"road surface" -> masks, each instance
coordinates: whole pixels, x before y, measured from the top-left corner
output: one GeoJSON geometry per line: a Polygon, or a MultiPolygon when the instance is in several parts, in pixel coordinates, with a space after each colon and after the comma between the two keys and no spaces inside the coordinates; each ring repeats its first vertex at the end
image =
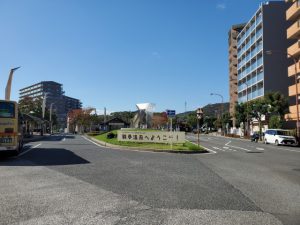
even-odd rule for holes
{"type": "MultiPolygon", "coordinates": [[[[146,225],[163,224],[177,225],[188,224],[210,224],[214,225],[239,224],[300,224],[300,152],[299,148],[279,147],[216,137],[201,136],[201,144],[214,151],[209,154],[198,154],[194,155],[142,152],[124,150],[108,149],[94,143],[79,135],[59,135],[48,137],[44,141],[28,143],[20,156],[13,158],[0,157],[0,224],[138,224],[146,225]]],[[[195,142],[195,136],[189,135],[189,139],[195,142]]]]}

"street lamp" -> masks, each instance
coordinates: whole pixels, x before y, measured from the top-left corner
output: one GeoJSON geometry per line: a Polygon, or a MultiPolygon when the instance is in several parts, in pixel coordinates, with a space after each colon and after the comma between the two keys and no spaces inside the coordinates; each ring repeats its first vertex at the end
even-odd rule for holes
{"type": "Polygon", "coordinates": [[[296,135],[298,139],[299,137],[299,125],[300,127],[299,120],[299,114],[298,93],[298,78],[299,80],[298,73],[297,64],[299,60],[300,59],[297,59],[292,55],[286,52],[281,51],[277,50],[268,50],[264,52],[268,55],[272,55],[274,53],[284,54],[291,58],[292,58],[293,62],[294,62],[295,72],[295,77],[296,95],[296,111],[297,115],[296,120],[297,118],[296,129],[296,135]]]}
{"type": "MultiPolygon", "coordinates": [[[[220,118],[221,119],[222,119],[223,109],[223,107],[224,99],[222,95],[217,93],[212,93],[209,95],[213,96],[213,95],[221,97],[222,102],[221,106],[220,115],[221,113],[220,118]]],[[[223,124],[221,121],[221,134],[222,136],[223,128],[223,124]]]]}
{"type": "Polygon", "coordinates": [[[52,118],[52,108],[54,103],[51,103],[50,106],[50,113],[49,117],[50,125],[50,134],[54,133],[53,132],[52,118]]]}
{"type": "Polygon", "coordinates": [[[199,121],[202,117],[203,119],[203,110],[200,108],[198,108],[196,112],[197,116],[197,126],[198,140],[197,138],[198,147],[200,144],[200,130],[199,121]]]}

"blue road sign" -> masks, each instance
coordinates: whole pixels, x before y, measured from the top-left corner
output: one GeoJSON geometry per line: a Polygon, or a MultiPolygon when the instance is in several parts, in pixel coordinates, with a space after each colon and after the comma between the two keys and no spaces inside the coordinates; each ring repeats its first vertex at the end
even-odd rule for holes
{"type": "Polygon", "coordinates": [[[175,117],[176,113],[176,111],[174,110],[166,110],[167,116],[170,117],[175,117]]]}

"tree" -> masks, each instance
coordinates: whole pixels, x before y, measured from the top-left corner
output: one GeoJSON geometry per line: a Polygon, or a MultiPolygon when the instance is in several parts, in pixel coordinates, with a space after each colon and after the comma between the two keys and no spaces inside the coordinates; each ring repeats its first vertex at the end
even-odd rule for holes
{"type": "Polygon", "coordinates": [[[222,127],[228,128],[227,127],[227,123],[230,127],[232,123],[232,122],[231,118],[232,120],[232,118],[229,112],[227,112],[223,114],[221,118],[222,127]]]}
{"type": "Polygon", "coordinates": [[[214,124],[217,119],[218,118],[213,117],[205,116],[203,120],[204,124],[206,124],[207,128],[211,128],[215,127],[214,124]]]}
{"type": "Polygon", "coordinates": [[[128,123],[131,123],[131,121],[137,112],[125,111],[121,112],[117,112],[111,113],[111,117],[116,118],[122,119],[124,121],[128,123]]]}
{"type": "MultiPolygon", "coordinates": [[[[255,118],[258,122],[259,126],[259,130],[260,134],[262,133],[262,118],[263,116],[267,116],[270,106],[269,108],[268,102],[264,99],[266,98],[259,98],[247,103],[249,103],[249,108],[250,112],[249,112],[252,118],[255,118]]],[[[261,137],[261,135],[259,136],[261,137]]]]}
{"type": "Polygon", "coordinates": [[[269,92],[264,96],[266,103],[270,106],[269,111],[269,113],[274,115],[278,115],[281,120],[283,120],[285,114],[289,113],[289,107],[288,98],[287,98],[282,94],[279,92],[269,92]]]}
{"type": "MultiPolygon", "coordinates": [[[[168,118],[166,113],[164,112],[162,113],[155,113],[153,114],[152,123],[152,127],[156,128],[160,128],[167,125],[168,121],[168,118]]],[[[174,124],[176,124],[176,120],[175,123],[173,120],[174,124]]]]}
{"type": "Polygon", "coordinates": [[[237,127],[239,127],[241,123],[242,123],[246,124],[245,123],[247,120],[247,107],[245,103],[237,103],[235,107],[235,115],[237,127]]]}
{"type": "Polygon", "coordinates": [[[283,124],[282,119],[281,120],[280,116],[276,115],[272,115],[269,120],[269,128],[272,129],[281,129],[283,124]]]}
{"type": "Polygon", "coordinates": [[[90,126],[92,121],[92,117],[91,112],[95,109],[91,108],[88,108],[84,109],[76,109],[72,110],[68,113],[69,123],[72,128],[72,130],[74,133],[77,125],[79,128],[79,132],[82,132],[86,130],[88,126],[89,128],[90,126]]]}
{"type": "Polygon", "coordinates": [[[188,114],[187,119],[187,123],[189,126],[194,128],[197,127],[197,121],[198,123],[196,112],[191,112],[193,113],[188,114]]]}

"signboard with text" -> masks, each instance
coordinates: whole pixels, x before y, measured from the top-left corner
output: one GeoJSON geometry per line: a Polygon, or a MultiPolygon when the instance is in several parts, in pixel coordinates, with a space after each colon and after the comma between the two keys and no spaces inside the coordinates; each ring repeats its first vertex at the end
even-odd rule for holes
{"type": "Polygon", "coordinates": [[[185,143],[185,132],[167,132],[161,131],[153,132],[133,131],[119,130],[118,133],[118,141],[134,142],[155,143],[167,143],[165,144],[172,143],[185,143]]]}
{"type": "Polygon", "coordinates": [[[174,110],[166,110],[167,116],[170,117],[175,117],[176,113],[176,111],[174,110]]]}

